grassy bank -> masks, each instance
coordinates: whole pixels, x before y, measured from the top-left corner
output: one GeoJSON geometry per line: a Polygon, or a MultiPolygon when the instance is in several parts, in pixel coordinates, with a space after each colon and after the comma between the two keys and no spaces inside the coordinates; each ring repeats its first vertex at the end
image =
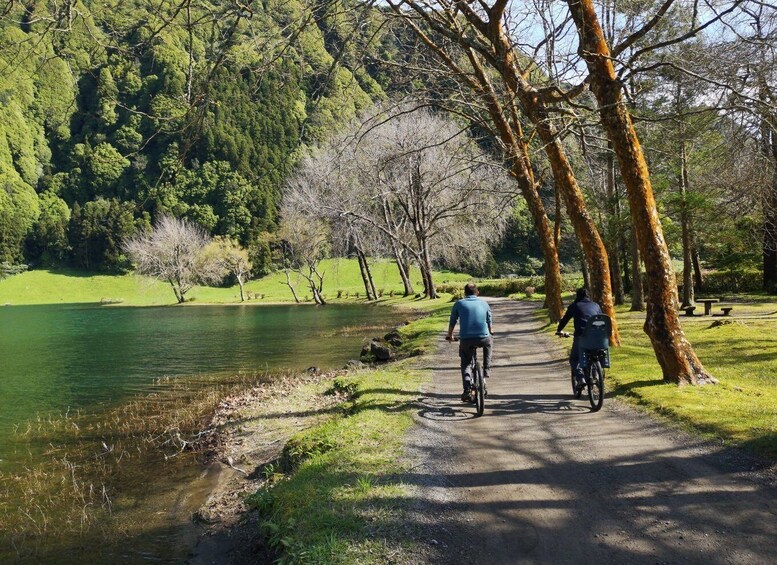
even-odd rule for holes
{"type": "MultiPolygon", "coordinates": [[[[262,531],[283,562],[328,563],[384,563],[398,560],[398,555],[411,542],[402,516],[405,510],[405,489],[399,478],[403,470],[398,462],[405,433],[411,425],[420,383],[428,374],[414,366],[414,360],[410,358],[380,368],[353,372],[335,382],[334,388],[348,396],[339,413],[327,422],[300,433],[289,440],[269,482],[248,500],[262,515],[262,531]]],[[[401,328],[404,337],[403,352],[424,353],[444,328],[450,306],[448,302],[436,301],[427,305],[429,316],[401,328]]]]}
{"type": "MultiPolygon", "coordinates": [[[[668,418],[705,437],[748,449],[771,458],[777,458],[777,317],[777,305],[757,296],[739,297],[731,303],[734,309],[732,318],[708,317],[680,318],[687,336],[708,371],[720,381],[718,385],[678,387],[664,382],[648,338],[642,329],[645,313],[629,312],[627,307],[618,307],[617,313],[623,346],[611,351],[612,368],[607,373],[609,395],[620,398],[668,418]]],[[[553,332],[553,325],[546,329],[553,332]]]]}
{"type": "MultiPolygon", "coordinates": [[[[30,305],[36,304],[83,303],[120,303],[126,305],[160,305],[175,304],[175,299],[172,290],[168,284],[152,279],[131,274],[121,275],[111,275],[68,269],[56,270],[32,270],[0,281],[0,304],[30,305]]],[[[357,262],[352,259],[331,259],[323,262],[321,270],[325,273],[324,295],[332,300],[351,301],[364,299],[364,290],[357,262]]],[[[248,283],[246,287],[250,297],[249,303],[292,302],[293,298],[283,273],[278,272],[248,283]]],[[[401,294],[403,287],[395,265],[388,260],[375,260],[371,264],[376,289],[382,296],[401,294]]],[[[195,287],[186,295],[196,303],[234,303],[240,301],[239,290],[236,286],[229,288],[195,287]]],[[[470,278],[465,274],[442,271],[434,273],[438,283],[462,281],[470,278]]],[[[311,300],[310,293],[304,288],[304,282],[292,276],[292,282],[296,287],[301,300],[311,300]]],[[[414,268],[411,278],[419,291],[422,287],[420,273],[414,268]]]]}

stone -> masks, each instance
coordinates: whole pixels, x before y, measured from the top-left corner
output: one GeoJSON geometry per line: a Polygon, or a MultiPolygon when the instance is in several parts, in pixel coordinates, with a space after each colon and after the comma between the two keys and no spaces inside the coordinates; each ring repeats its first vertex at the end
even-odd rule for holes
{"type": "Polygon", "coordinates": [[[374,357],[378,361],[387,361],[391,359],[391,350],[386,345],[382,344],[375,340],[370,343],[370,352],[374,357]]]}
{"type": "Polygon", "coordinates": [[[393,330],[384,336],[384,340],[393,346],[398,347],[402,345],[403,341],[403,337],[397,330],[393,330]]]}

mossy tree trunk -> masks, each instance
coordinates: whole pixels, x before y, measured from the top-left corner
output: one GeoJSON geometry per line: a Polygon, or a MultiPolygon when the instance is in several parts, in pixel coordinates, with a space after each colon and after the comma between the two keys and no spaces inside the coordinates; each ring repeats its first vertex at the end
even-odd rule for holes
{"type": "Polygon", "coordinates": [[[637,240],[646,268],[648,280],[647,311],[644,329],[650,339],[665,380],[679,384],[692,384],[714,381],[705,370],[684,333],[679,320],[675,278],[670,256],[662,230],[645,157],[623,97],[621,85],[617,78],[607,45],[592,0],[566,0],[579,36],[579,51],[589,70],[589,85],[597,101],[603,126],[612,144],[620,165],[621,174],[628,193],[632,222],[637,235],[637,240]]]}

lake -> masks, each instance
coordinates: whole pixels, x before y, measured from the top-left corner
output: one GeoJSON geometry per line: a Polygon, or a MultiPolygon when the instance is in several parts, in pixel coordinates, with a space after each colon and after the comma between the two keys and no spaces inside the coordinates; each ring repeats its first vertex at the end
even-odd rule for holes
{"type": "Polygon", "coordinates": [[[358,357],[361,339],[372,334],[379,335],[398,320],[398,314],[389,308],[360,305],[330,305],[323,307],[304,305],[254,306],[124,307],[75,304],[47,306],[9,306],[0,308],[0,437],[0,467],[11,463],[4,448],[13,427],[41,414],[57,414],[78,410],[92,410],[152,389],[161,377],[181,378],[314,367],[325,369],[340,367],[349,359],[358,357]]]}

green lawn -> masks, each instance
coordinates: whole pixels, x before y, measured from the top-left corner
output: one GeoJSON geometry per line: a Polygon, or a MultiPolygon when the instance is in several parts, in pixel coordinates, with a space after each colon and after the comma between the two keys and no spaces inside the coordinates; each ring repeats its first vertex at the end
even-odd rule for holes
{"type": "MultiPolygon", "coordinates": [[[[740,297],[730,304],[735,307],[731,318],[701,316],[692,318],[680,317],[686,334],[706,368],[720,383],[715,385],[678,387],[664,382],[648,338],[642,330],[644,313],[628,312],[628,307],[618,307],[617,313],[623,346],[611,350],[611,368],[607,374],[609,393],[662,415],[710,438],[747,448],[772,458],[777,458],[777,304],[756,296],[740,297]]],[[[548,331],[555,329],[548,325],[548,331]]]]}
{"type": "MultiPolygon", "coordinates": [[[[122,275],[111,275],[63,269],[59,270],[33,270],[0,281],[0,304],[41,304],[119,302],[125,305],[156,305],[175,304],[175,299],[172,290],[166,283],[132,274],[122,275]]],[[[335,301],[339,291],[343,300],[364,300],[364,290],[356,260],[349,259],[331,259],[323,262],[321,269],[325,274],[324,283],[324,296],[335,301]]],[[[285,282],[285,275],[279,272],[249,283],[245,286],[252,296],[251,303],[274,302],[288,302],[293,300],[291,293],[285,282]]],[[[387,260],[373,260],[371,264],[376,289],[385,296],[402,292],[402,284],[395,265],[387,260]]],[[[196,303],[224,303],[239,302],[239,290],[236,286],[231,288],[196,287],[186,295],[196,303]]],[[[465,281],[470,278],[466,274],[446,272],[435,272],[436,283],[465,281]]],[[[300,300],[310,300],[310,294],[304,287],[303,282],[293,277],[300,300]]],[[[417,291],[422,290],[420,273],[415,268],[412,273],[412,279],[417,291]]]]}

